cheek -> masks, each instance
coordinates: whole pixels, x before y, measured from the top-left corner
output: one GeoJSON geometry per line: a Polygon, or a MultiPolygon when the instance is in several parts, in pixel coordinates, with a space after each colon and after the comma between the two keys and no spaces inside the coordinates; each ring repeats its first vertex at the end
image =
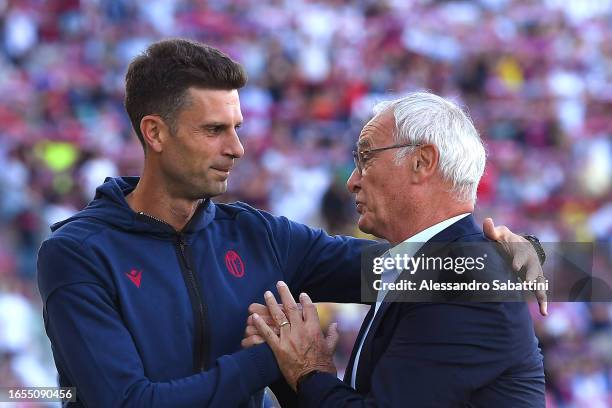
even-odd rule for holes
{"type": "Polygon", "coordinates": [[[219,144],[218,138],[210,137],[197,133],[186,136],[181,145],[181,153],[194,159],[201,161],[205,158],[213,155],[219,149],[218,142],[219,144]]]}
{"type": "Polygon", "coordinates": [[[388,197],[388,193],[386,193],[389,189],[389,182],[383,178],[373,178],[362,182],[362,186],[367,203],[369,208],[373,210],[376,209],[384,205],[384,196],[388,197]]]}
{"type": "Polygon", "coordinates": [[[203,146],[197,146],[190,149],[186,149],[185,153],[178,159],[184,161],[186,166],[188,166],[197,171],[201,171],[205,167],[209,167],[212,155],[210,149],[203,148],[203,146]]]}
{"type": "Polygon", "coordinates": [[[389,177],[381,177],[376,179],[362,184],[365,195],[367,206],[367,212],[371,213],[377,218],[385,218],[389,212],[393,212],[393,208],[399,204],[405,198],[404,195],[400,189],[401,183],[389,177]]]}

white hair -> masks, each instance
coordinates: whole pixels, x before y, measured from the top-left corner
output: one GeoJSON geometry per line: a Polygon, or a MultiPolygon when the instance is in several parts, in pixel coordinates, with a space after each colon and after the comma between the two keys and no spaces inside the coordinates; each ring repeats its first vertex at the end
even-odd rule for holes
{"type": "MultiPolygon", "coordinates": [[[[395,137],[397,143],[432,144],[439,149],[439,171],[443,179],[452,183],[451,191],[459,201],[475,203],[477,188],[484,171],[486,159],[486,152],[480,137],[471,120],[461,108],[452,102],[434,94],[426,92],[415,92],[398,99],[379,103],[373,108],[376,115],[391,109],[394,115],[396,124],[395,137]]],[[[401,148],[396,155],[396,162],[400,162],[414,147],[401,148]]]]}

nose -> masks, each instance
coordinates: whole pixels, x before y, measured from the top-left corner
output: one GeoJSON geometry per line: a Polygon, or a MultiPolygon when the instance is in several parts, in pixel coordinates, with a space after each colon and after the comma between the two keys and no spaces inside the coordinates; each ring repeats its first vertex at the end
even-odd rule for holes
{"type": "Polygon", "coordinates": [[[226,144],[225,154],[233,157],[234,158],[241,158],[244,154],[244,148],[235,129],[232,129],[228,138],[228,142],[226,144]]]}
{"type": "Polygon", "coordinates": [[[350,192],[354,194],[357,194],[361,187],[361,175],[357,169],[356,167],[351,174],[351,175],[347,181],[347,187],[350,192]]]}

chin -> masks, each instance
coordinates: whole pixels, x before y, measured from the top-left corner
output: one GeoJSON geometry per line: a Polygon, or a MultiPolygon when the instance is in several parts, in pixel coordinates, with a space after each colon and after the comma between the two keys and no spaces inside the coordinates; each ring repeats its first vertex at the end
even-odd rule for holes
{"type": "Polygon", "coordinates": [[[370,234],[378,238],[386,239],[380,235],[380,229],[376,227],[376,223],[370,220],[366,215],[361,215],[357,223],[358,228],[363,232],[367,234],[370,234]]]}
{"type": "Polygon", "coordinates": [[[212,197],[217,196],[223,194],[227,191],[227,181],[225,180],[226,181],[212,183],[212,185],[208,186],[208,191],[206,195],[208,197],[212,197]]]}
{"type": "Polygon", "coordinates": [[[369,234],[371,234],[373,229],[369,222],[368,221],[366,215],[360,215],[359,219],[357,223],[358,228],[363,232],[369,234]]]}
{"type": "Polygon", "coordinates": [[[227,181],[223,182],[216,182],[208,183],[205,185],[193,186],[190,191],[192,195],[190,198],[195,200],[212,198],[213,197],[223,194],[227,191],[227,181]]]}

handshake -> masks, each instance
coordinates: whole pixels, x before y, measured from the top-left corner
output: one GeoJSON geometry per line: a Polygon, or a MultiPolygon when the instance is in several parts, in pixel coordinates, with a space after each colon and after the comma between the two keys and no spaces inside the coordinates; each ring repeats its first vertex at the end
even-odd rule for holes
{"type": "Polygon", "coordinates": [[[299,295],[299,304],[294,299],[287,285],[279,280],[277,287],[282,304],[278,303],[271,291],[266,291],[264,295],[266,305],[254,303],[249,306],[249,315],[242,344],[245,348],[266,342],[272,349],[282,373],[290,387],[295,391],[300,381],[312,372],[325,372],[336,375],[336,368],[333,361],[333,357],[339,338],[336,322],[329,326],[326,336],[322,331],[316,307],[306,292],[299,295]]]}

